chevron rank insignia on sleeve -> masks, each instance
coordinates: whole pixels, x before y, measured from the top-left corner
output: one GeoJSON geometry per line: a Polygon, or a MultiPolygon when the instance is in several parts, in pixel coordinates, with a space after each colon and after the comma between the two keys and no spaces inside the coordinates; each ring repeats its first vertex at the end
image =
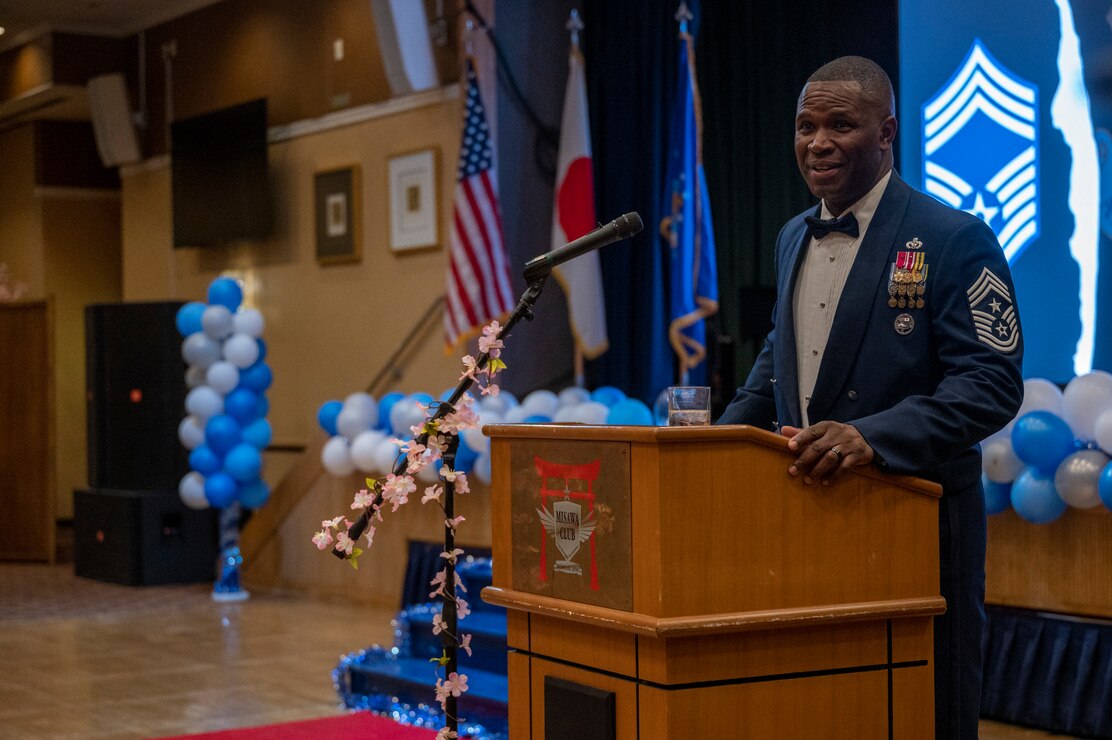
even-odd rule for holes
{"type": "Polygon", "coordinates": [[[978,278],[967,291],[970,310],[977,336],[980,341],[1000,353],[1010,353],[1016,350],[1019,340],[1016,315],[1008,286],[988,268],[984,267],[978,278]]]}

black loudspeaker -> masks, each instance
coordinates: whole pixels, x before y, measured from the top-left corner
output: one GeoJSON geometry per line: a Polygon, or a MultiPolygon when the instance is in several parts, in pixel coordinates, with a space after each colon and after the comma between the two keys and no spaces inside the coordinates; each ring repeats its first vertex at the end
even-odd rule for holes
{"type": "Polygon", "coordinates": [[[184,414],[185,386],[181,344],[174,320],[182,302],[101,304],[86,307],[86,370],[88,453],[88,480],[91,488],[175,491],[182,476],[188,471],[188,455],[176,433],[184,414]]]}
{"type": "Polygon", "coordinates": [[[215,580],[218,549],[217,511],[213,509],[199,511],[190,509],[183,504],[175,491],[153,491],[79,490],[74,492],[74,563],[76,576],[128,585],[152,585],[211,581],[215,580]]]}

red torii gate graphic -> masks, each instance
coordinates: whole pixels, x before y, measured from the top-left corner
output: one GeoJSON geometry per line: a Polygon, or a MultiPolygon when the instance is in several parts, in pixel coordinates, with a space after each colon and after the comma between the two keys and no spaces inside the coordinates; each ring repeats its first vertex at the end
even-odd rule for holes
{"type": "MultiPolygon", "coordinates": [[[[595,494],[593,487],[599,473],[601,459],[589,463],[570,465],[550,462],[534,456],[535,468],[540,480],[541,507],[548,510],[549,499],[585,499],[586,508],[590,515],[594,514],[595,494]],[[587,484],[587,491],[572,491],[568,486],[568,480],[581,480],[587,484]],[[549,479],[558,479],[564,483],[559,489],[548,488],[549,479]]],[[[598,591],[599,587],[595,535],[593,530],[589,538],[590,546],[590,589],[598,591]]],[[[540,581],[548,581],[547,569],[546,532],[542,522],[539,570],[540,581]]]]}

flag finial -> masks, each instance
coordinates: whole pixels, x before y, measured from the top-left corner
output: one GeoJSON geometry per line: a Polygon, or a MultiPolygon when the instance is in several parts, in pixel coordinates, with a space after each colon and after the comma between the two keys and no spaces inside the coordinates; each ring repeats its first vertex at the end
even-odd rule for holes
{"type": "Polygon", "coordinates": [[[465,52],[468,57],[473,56],[473,44],[474,22],[470,17],[465,20],[465,52]]]}
{"type": "Polygon", "coordinates": [[[570,12],[569,20],[564,27],[570,31],[571,37],[571,44],[575,49],[579,50],[579,32],[583,30],[585,26],[580,17],[578,10],[574,8],[570,12]]]}
{"type": "Polygon", "coordinates": [[[680,4],[675,15],[675,19],[680,25],[680,33],[688,33],[687,23],[694,18],[685,0],[681,0],[680,4]]]}

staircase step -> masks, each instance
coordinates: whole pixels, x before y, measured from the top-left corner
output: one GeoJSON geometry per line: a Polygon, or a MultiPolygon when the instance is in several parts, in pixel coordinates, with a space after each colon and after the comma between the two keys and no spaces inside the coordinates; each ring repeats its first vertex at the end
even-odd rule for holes
{"type": "MultiPolygon", "coordinates": [[[[483,612],[473,613],[459,623],[461,634],[471,634],[472,656],[460,652],[459,662],[468,670],[477,669],[505,674],[507,670],[506,655],[507,648],[506,635],[506,618],[504,613],[483,612]]],[[[431,658],[442,654],[441,636],[432,634],[432,619],[439,611],[439,605],[429,604],[407,609],[401,622],[405,633],[404,642],[407,656],[419,658],[431,658]]]]}
{"type": "MultiPolygon", "coordinates": [[[[376,695],[392,697],[399,701],[414,704],[434,704],[436,675],[433,664],[427,660],[415,658],[395,658],[389,655],[377,656],[368,655],[365,662],[348,666],[349,692],[355,695],[376,695]]],[[[508,683],[506,675],[466,667],[463,671],[468,677],[468,691],[459,698],[460,715],[485,724],[504,722],[507,712],[508,683]]]]}

